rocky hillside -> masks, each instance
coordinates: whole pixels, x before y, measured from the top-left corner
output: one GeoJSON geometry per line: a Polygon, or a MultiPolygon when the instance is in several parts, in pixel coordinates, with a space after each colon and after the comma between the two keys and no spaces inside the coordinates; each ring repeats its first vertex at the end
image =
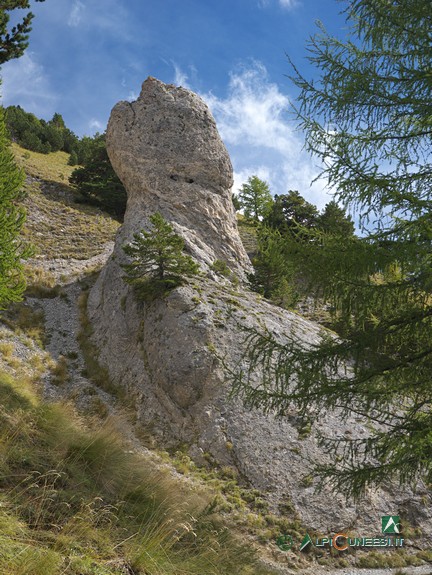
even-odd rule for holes
{"type": "MultiPolygon", "coordinates": [[[[130,107],[125,124],[134,133],[138,124],[154,117],[153,131],[142,129],[149,139],[141,145],[154,148],[162,120],[166,129],[183,129],[165,149],[164,162],[153,160],[137,172],[136,166],[143,149],[124,150],[130,139],[114,135],[125,120],[117,107],[118,126],[111,124],[111,152],[130,174],[133,199],[116,240],[117,223],[98,210],[80,205],[67,182],[70,171],[65,154],[38,155],[15,147],[17,160],[25,167],[28,217],[23,239],[35,243],[35,255],[28,263],[29,289],[24,302],[2,313],[0,320],[1,470],[0,573],[11,575],[217,574],[324,573],[358,574],[360,570],[390,566],[408,573],[429,573],[427,492],[371,492],[361,505],[350,504],[330,494],[315,495],[306,459],[320,458],[312,429],[298,429],[295,412],[284,422],[244,408],[240,401],[230,399],[224,365],[235,365],[241,358],[239,326],[266,326],[282,334],[288,328],[306,343],[314,338],[321,328],[292,313],[278,310],[247,291],[240,281],[249,264],[238,234],[229,196],[230,164],[212,119],[195,95],[176,91],[153,80],[145,88],[155,107],[161,91],[166,105],[163,113],[145,115],[145,99],[130,107]],[[157,302],[142,303],[120,277],[121,247],[157,208],[169,219],[203,269],[203,275],[157,302]],[[377,530],[381,515],[395,511],[403,515],[409,545],[399,552],[341,553],[319,548],[300,554],[298,545],[307,531],[318,536],[338,528],[377,530]],[[275,545],[279,535],[290,533],[296,545],[288,552],[275,545]],[[187,159],[177,153],[187,134],[192,134],[187,159]],[[211,131],[195,145],[203,129],[211,131]],[[213,158],[210,169],[206,164],[206,156],[213,158]]],[[[336,414],[323,414],[321,425],[329,432],[341,431],[336,414]]],[[[366,423],[353,420],[351,430],[361,433],[366,423]]]]}
{"type": "Polygon", "coordinates": [[[181,450],[171,454],[163,450],[147,450],[134,432],[134,417],[129,399],[111,384],[107,371],[100,366],[89,338],[92,331],[85,312],[86,293],[111,250],[118,223],[98,210],[76,204],[74,191],[66,184],[69,170],[65,154],[38,155],[15,147],[16,158],[25,168],[28,218],[23,237],[35,245],[35,255],[27,264],[29,287],[24,301],[0,314],[1,472],[0,573],[10,575],[36,575],[43,574],[94,575],[198,573],[228,574],[233,571],[246,574],[273,572],[256,559],[254,529],[248,526],[247,515],[260,516],[251,508],[257,494],[241,489],[227,470],[199,472],[181,450]],[[233,532],[238,529],[243,533],[240,538],[233,532]]]}
{"type": "MultiPolygon", "coordinates": [[[[113,110],[107,129],[107,148],[113,165],[128,192],[128,203],[123,226],[117,236],[114,251],[89,294],[88,311],[94,331],[92,340],[99,351],[99,357],[115,384],[134,400],[138,424],[165,446],[185,445],[189,455],[198,465],[210,458],[218,465],[230,467],[243,483],[259,491],[266,507],[272,514],[288,509],[307,529],[322,533],[343,531],[380,533],[380,517],[394,510],[415,528],[421,524],[423,537],[411,545],[429,548],[432,529],[432,514],[423,508],[431,496],[425,487],[417,486],[417,493],[389,484],[386,489],[370,490],[361,502],[348,501],[327,490],[317,494],[310,473],[312,462],[326,463],[317,441],[318,430],[330,438],[349,433],[354,437],[367,437],[369,422],[354,416],[342,423],[337,412],[323,413],[313,429],[300,429],[295,411],[282,418],[248,409],[230,394],[229,375],[246,359],[245,334],[248,329],[267,330],[285,344],[294,338],[306,347],[318,341],[322,328],[294,313],[271,306],[249,291],[243,281],[250,265],[239,237],[231,200],[232,167],[210,111],[198,97],[190,91],[147,78],[137,102],[120,102],[113,110]],[[201,267],[201,277],[170,292],[166,297],[143,302],[123,279],[122,265],[127,259],[122,249],[139,229],[150,229],[149,217],[156,211],[160,212],[184,240],[186,249],[201,267]],[[222,265],[227,269],[225,275],[215,271],[222,265]]],[[[254,386],[260,385],[261,375],[259,367],[249,382],[254,386]]]]}

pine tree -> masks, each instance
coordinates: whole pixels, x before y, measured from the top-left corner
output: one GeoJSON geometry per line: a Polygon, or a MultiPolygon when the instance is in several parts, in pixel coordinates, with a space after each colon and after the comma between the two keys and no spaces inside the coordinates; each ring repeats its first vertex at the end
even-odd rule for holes
{"type": "Polygon", "coordinates": [[[317,474],[333,482],[335,488],[350,495],[359,495],[367,485],[395,479],[405,483],[422,478],[429,484],[432,480],[432,260],[432,168],[431,164],[432,106],[431,62],[432,58],[432,19],[429,2],[421,0],[355,0],[348,3],[347,14],[352,36],[344,42],[330,36],[323,30],[310,41],[311,61],[320,70],[320,79],[309,82],[294,66],[293,79],[300,90],[298,117],[306,136],[307,148],[324,162],[323,174],[336,192],[336,200],[358,211],[363,236],[349,237],[343,242],[336,236],[322,233],[320,242],[305,243],[305,262],[321,293],[332,305],[339,322],[342,339],[324,335],[321,344],[304,351],[294,338],[287,347],[257,332],[249,334],[250,371],[274,358],[260,389],[249,389],[243,373],[237,374],[236,385],[250,403],[283,412],[293,402],[305,418],[314,410],[338,408],[343,417],[354,413],[372,428],[368,438],[322,438],[322,446],[343,462],[317,468],[317,474]]]}
{"type": "MultiPolygon", "coordinates": [[[[30,12],[17,24],[9,30],[8,26],[10,18],[8,12],[15,9],[28,9],[30,5],[29,0],[3,0],[0,4],[0,64],[12,59],[21,57],[28,46],[28,37],[31,30],[31,25],[34,15],[30,12]]],[[[42,3],[45,0],[35,0],[42,3]]]]}
{"type": "Polygon", "coordinates": [[[244,211],[245,218],[257,223],[268,214],[272,206],[273,200],[270,190],[267,183],[256,176],[252,176],[248,178],[247,183],[242,185],[238,195],[240,206],[244,211]]]}
{"type": "Polygon", "coordinates": [[[0,310],[12,302],[19,300],[24,289],[25,285],[21,260],[28,253],[21,243],[18,236],[25,219],[24,209],[17,204],[20,198],[24,175],[16,166],[7,135],[4,118],[4,110],[0,108],[0,310]]]}
{"type": "Polygon", "coordinates": [[[144,298],[153,297],[161,294],[182,284],[186,278],[197,274],[199,270],[198,266],[191,257],[183,253],[184,247],[184,240],[174,232],[173,227],[164,219],[160,213],[156,213],[149,217],[152,225],[151,231],[142,230],[133,236],[133,241],[123,247],[124,252],[132,259],[131,263],[122,266],[126,273],[125,281],[135,286],[140,296],[144,298]]]}
{"type": "Polygon", "coordinates": [[[254,268],[254,273],[249,277],[253,289],[267,298],[272,300],[276,304],[287,308],[293,306],[296,300],[296,292],[293,283],[293,267],[288,256],[288,244],[286,239],[279,231],[261,226],[257,233],[257,252],[252,261],[254,268]]]}
{"type": "Polygon", "coordinates": [[[78,191],[82,194],[84,202],[96,205],[111,213],[121,220],[126,209],[127,195],[125,188],[113,169],[106,150],[105,135],[97,134],[91,139],[87,137],[83,138],[78,145],[78,150],[71,161],[76,161],[83,164],[82,167],[77,168],[71,173],[70,182],[76,186],[78,191]]]}
{"type": "Polygon", "coordinates": [[[342,237],[353,236],[355,228],[352,219],[346,213],[344,209],[339,206],[334,200],[327,203],[324,209],[317,218],[317,227],[324,232],[342,237]]]}
{"type": "Polygon", "coordinates": [[[287,194],[279,195],[275,195],[274,201],[270,210],[264,220],[265,223],[283,233],[287,232],[296,233],[301,228],[311,229],[316,227],[319,213],[316,206],[308,202],[302,197],[298,191],[290,190],[287,194]]]}
{"type": "MultiPolygon", "coordinates": [[[[22,260],[29,253],[23,247],[19,239],[19,234],[25,219],[25,211],[16,204],[21,196],[21,189],[24,179],[24,175],[15,164],[6,127],[4,111],[1,107],[0,112],[0,309],[12,302],[19,300],[25,288],[22,260]]],[[[17,8],[29,8],[29,0],[6,0],[0,3],[0,64],[22,55],[28,44],[28,35],[31,29],[30,25],[33,17],[31,13],[27,14],[20,23],[8,30],[9,18],[8,12],[17,8]]]]}

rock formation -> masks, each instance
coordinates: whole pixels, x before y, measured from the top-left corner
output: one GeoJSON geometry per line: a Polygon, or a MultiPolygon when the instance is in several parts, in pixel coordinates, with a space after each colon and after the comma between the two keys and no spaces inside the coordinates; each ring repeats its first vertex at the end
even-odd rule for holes
{"type": "MultiPolygon", "coordinates": [[[[431,522],[430,512],[406,491],[391,495],[382,491],[371,492],[360,507],[327,492],[316,494],[313,485],[304,480],[311,461],[324,461],[313,434],[301,439],[295,425],[295,415],[279,420],[256,410],[248,411],[239,400],[229,397],[230,386],[226,379],[226,368],[233,368],[242,361],[244,333],[241,326],[265,327],[283,339],[285,333],[296,337],[306,345],[318,338],[320,327],[293,313],[271,306],[252,293],[215,274],[209,267],[216,259],[224,260],[240,281],[250,265],[238,235],[231,199],[232,168],[210,112],[200,98],[188,91],[149,78],[144,83],[140,97],[133,103],[121,102],[113,110],[107,131],[107,146],[112,163],[128,192],[128,204],[123,226],[118,235],[114,252],[90,293],[88,309],[101,361],[108,369],[113,382],[124,389],[135,400],[138,423],[164,445],[187,444],[191,455],[199,462],[205,452],[221,464],[234,467],[245,481],[263,492],[275,510],[289,498],[307,526],[326,532],[349,528],[358,532],[363,527],[373,534],[380,533],[380,516],[401,511],[411,514],[414,521],[431,522]],[[124,282],[120,264],[126,260],[121,246],[130,241],[134,232],[148,226],[148,216],[160,211],[184,238],[188,249],[207,275],[172,291],[166,297],[147,303],[138,301],[131,287],[124,282]]],[[[342,425],[335,414],[324,414],[319,424],[324,433],[331,436],[347,433],[360,437],[367,433],[367,422],[353,419],[342,425]]]]}
{"type": "Polygon", "coordinates": [[[107,131],[107,147],[112,165],[128,191],[127,228],[136,230],[145,227],[147,217],[157,211],[172,223],[185,239],[188,250],[200,263],[209,265],[218,259],[223,261],[240,276],[249,268],[250,264],[238,234],[231,196],[233,181],[232,167],[228,153],[220,138],[211,112],[202,100],[190,91],[163,83],[153,78],[148,78],[143,84],[140,96],[136,102],[121,102],[113,109],[107,131]]]}

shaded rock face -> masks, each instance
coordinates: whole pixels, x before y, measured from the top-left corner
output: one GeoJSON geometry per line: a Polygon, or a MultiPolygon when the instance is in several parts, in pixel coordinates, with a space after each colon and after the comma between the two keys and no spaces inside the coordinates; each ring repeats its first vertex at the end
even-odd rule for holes
{"type": "MultiPolygon", "coordinates": [[[[243,481],[261,491],[275,512],[290,501],[306,525],[326,533],[345,529],[365,535],[380,535],[380,515],[414,512],[421,507],[421,492],[415,496],[409,491],[371,491],[363,503],[357,506],[327,491],[317,495],[307,476],[312,462],[323,464],[326,460],[316,441],[316,429],[333,438],[348,433],[353,437],[366,437],[368,422],[354,417],[342,425],[336,413],[324,413],[307,438],[301,438],[297,429],[295,411],[282,420],[244,407],[240,400],[231,398],[227,372],[244,362],[244,327],[266,328],[282,341],[294,336],[306,346],[317,341],[322,328],[295,314],[270,305],[251,292],[234,286],[226,279],[211,272],[207,267],[215,258],[223,259],[240,278],[250,266],[238,235],[230,198],[231,165],[210,113],[201,100],[190,92],[150,79],[144,83],[140,99],[132,104],[120,103],[114,109],[110,120],[107,140],[110,157],[128,192],[128,208],[111,257],[90,293],[88,308],[101,363],[107,367],[114,383],[126,390],[135,403],[138,424],[165,446],[188,445],[190,454],[199,462],[209,455],[217,462],[237,469],[243,481]],[[148,225],[148,215],[160,211],[184,238],[189,250],[208,274],[172,291],[168,296],[148,303],[138,301],[131,287],[124,282],[120,264],[126,260],[121,246],[130,241],[134,232],[148,225]]],[[[421,521],[424,532],[432,532],[432,513],[424,504],[421,521]]],[[[259,384],[261,373],[253,375],[252,384],[259,384]]]]}
{"type": "Polygon", "coordinates": [[[238,234],[231,196],[233,177],[232,167],[228,153],[218,133],[215,122],[208,107],[198,96],[187,90],[163,83],[153,78],[148,78],[143,84],[140,96],[136,102],[121,102],[114,107],[109,122],[107,132],[107,149],[113,166],[128,192],[128,201],[126,219],[128,227],[140,229],[145,226],[148,215],[158,211],[183,235],[188,249],[201,264],[211,264],[217,259],[224,260],[232,270],[241,275],[250,264],[238,234]]]}

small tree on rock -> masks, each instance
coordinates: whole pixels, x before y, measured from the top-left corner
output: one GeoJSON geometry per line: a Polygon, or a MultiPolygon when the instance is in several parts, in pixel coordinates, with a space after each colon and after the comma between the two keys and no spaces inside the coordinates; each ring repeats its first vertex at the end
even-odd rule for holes
{"type": "Polygon", "coordinates": [[[186,277],[197,275],[199,267],[190,256],[183,253],[184,247],[184,240],[174,232],[173,228],[163,217],[160,213],[155,213],[150,218],[153,227],[151,231],[142,230],[134,235],[133,241],[123,247],[124,252],[132,258],[131,262],[122,266],[126,273],[124,280],[136,287],[140,295],[145,298],[161,294],[182,284],[186,277]]]}

